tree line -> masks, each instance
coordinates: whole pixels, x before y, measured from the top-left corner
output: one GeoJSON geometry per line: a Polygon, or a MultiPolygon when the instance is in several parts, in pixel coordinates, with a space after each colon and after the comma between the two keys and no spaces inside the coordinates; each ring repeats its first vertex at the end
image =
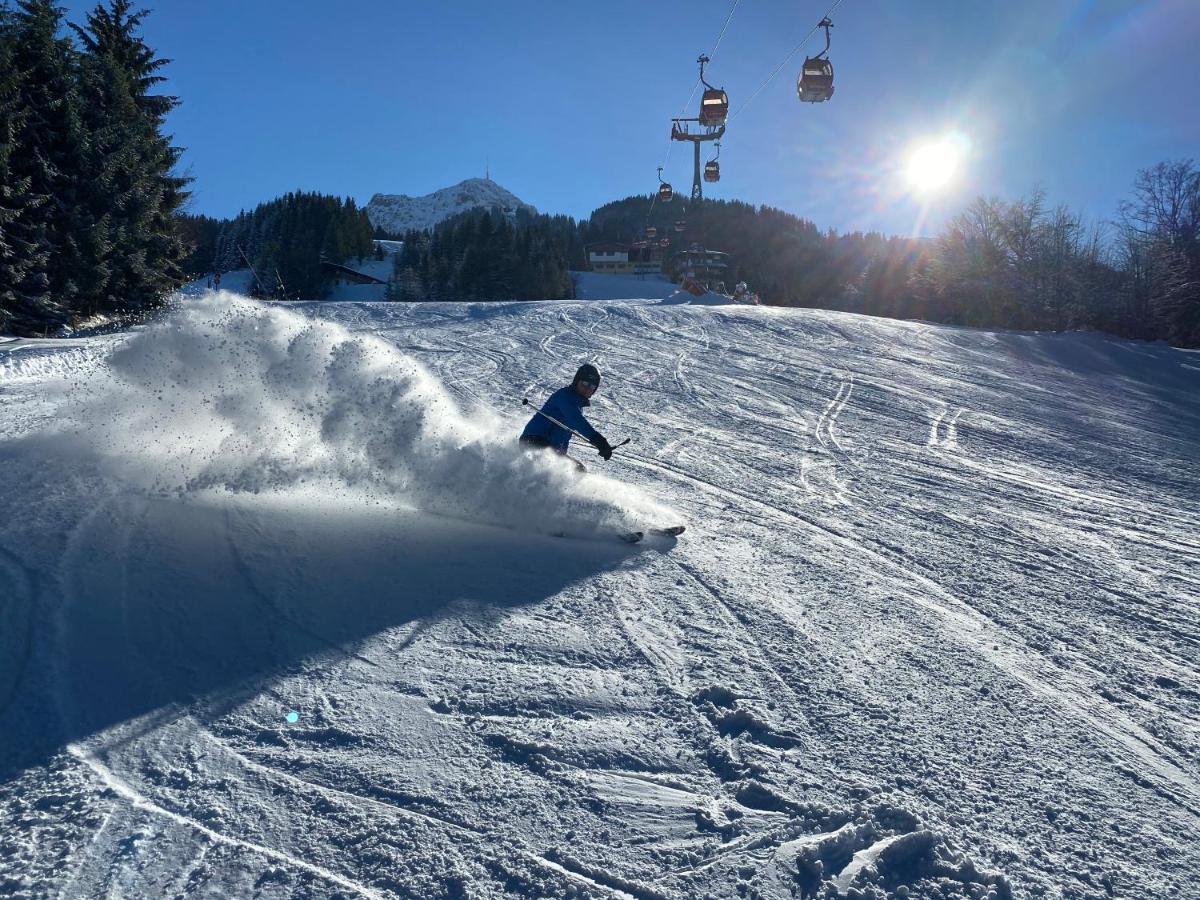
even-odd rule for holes
{"type": "Polygon", "coordinates": [[[1089,224],[1065,206],[1049,206],[1042,191],[1014,201],[980,197],[954,218],[937,238],[925,242],[887,241],[877,246],[860,275],[848,282],[840,295],[821,305],[866,313],[984,327],[1041,330],[1097,329],[1125,337],[1166,340],[1183,347],[1200,347],[1200,174],[1191,161],[1164,162],[1137,173],[1131,197],[1122,203],[1113,223],[1089,224]]]}
{"type": "Polygon", "coordinates": [[[584,243],[631,240],[649,224],[668,239],[665,257],[695,242],[733,255],[732,280],[745,280],[770,304],[835,309],[980,327],[1040,330],[1095,329],[1126,337],[1168,340],[1179,346],[1200,347],[1200,172],[1191,160],[1164,162],[1137,173],[1131,193],[1112,222],[1090,224],[1064,206],[1050,206],[1043,191],[1013,201],[978,197],[932,239],[905,239],[874,233],[839,234],[781,210],[734,201],[706,200],[692,210],[679,203],[657,204],[648,196],[633,196],[601,207],[580,225],[584,243]],[[675,222],[684,222],[684,232],[675,231],[675,222]]]}
{"type": "Polygon", "coordinates": [[[465,211],[440,223],[429,231],[414,231],[390,236],[404,241],[403,247],[394,260],[394,273],[387,292],[388,299],[403,301],[472,300],[522,300],[565,299],[573,296],[572,270],[584,267],[586,260],[581,233],[575,221],[569,217],[536,214],[519,207],[511,216],[496,208],[465,211]]]}
{"type": "Polygon", "coordinates": [[[373,244],[374,231],[364,209],[359,209],[353,199],[305,192],[292,192],[225,221],[201,216],[181,216],[181,227],[189,237],[192,249],[187,263],[193,275],[249,268],[255,273],[249,290],[255,296],[273,299],[320,299],[326,292],[331,276],[322,267],[322,261],[341,263],[354,257],[360,262],[375,252],[373,244]]]}
{"type": "Polygon", "coordinates": [[[158,307],[181,282],[186,248],[174,218],[188,197],[188,179],[174,174],[181,153],[164,130],[166,117],[178,99],[154,93],[167,60],[159,59],[138,33],[145,12],[132,12],[129,0],[116,0],[96,6],[83,23],[64,28],[63,12],[49,0],[22,0],[14,6],[0,5],[0,332],[44,334],[95,316],[124,320],[158,307]]]}

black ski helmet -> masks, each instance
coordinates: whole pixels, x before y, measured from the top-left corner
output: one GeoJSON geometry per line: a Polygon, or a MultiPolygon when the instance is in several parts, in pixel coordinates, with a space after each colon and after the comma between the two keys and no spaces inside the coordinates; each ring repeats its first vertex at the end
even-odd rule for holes
{"type": "Polygon", "coordinates": [[[593,385],[598,388],[601,378],[597,368],[591,364],[585,364],[580,366],[576,373],[572,383],[573,386],[581,381],[593,385]]]}

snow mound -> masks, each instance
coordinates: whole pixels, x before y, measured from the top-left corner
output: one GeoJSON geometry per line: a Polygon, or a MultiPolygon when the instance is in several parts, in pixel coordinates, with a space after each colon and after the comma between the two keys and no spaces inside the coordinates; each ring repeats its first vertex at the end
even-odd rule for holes
{"type": "Polygon", "coordinates": [[[223,292],[194,301],[115,348],[77,390],[65,413],[74,430],[120,478],[149,491],[181,494],[212,489],[246,492],[354,488],[353,494],[455,517],[526,530],[586,536],[678,518],[634,489],[597,474],[579,478],[570,462],[552,454],[524,452],[516,443],[516,426],[482,410],[463,412],[443,387],[417,360],[374,335],[353,335],[343,327],[223,292]]]}
{"type": "Polygon", "coordinates": [[[510,213],[521,207],[535,213],[536,209],[490,179],[472,178],[421,197],[403,195],[374,194],[365,209],[373,226],[382,227],[392,234],[401,234],[410,229],[422,230],[429,229],[447,218],[471,209],[499,207],[510,213]]]}
{"type": "Polygon", "coordinates": [[[729,296],[709,291],[697,296],[680,288],[661,300],[661,305],[739,305],[729,296]]]}

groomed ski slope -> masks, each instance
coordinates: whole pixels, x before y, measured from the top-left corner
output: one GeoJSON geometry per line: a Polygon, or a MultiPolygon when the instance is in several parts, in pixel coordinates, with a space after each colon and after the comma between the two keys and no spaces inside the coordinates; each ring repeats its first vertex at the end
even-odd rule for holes
{"type": "Polygon", "coordinates": [[[609,301],[558,303],[262,306],[225,294],[187,303],[166,323],[128,336],[0,343],[0,895],[19,897],[924,897],[1200,897],[1200,356],[1101,336],[992,333],[813,311],[609,301]],[[590,359],[605,375],[590,417],[609,439],[633,438],[609,464],[576,447],[591,474],[578,479],[562,461],[515,452],[524,395],[539,400],[590,359]],[[612,532],[675,517],[689,523],[686,535],[625,546],[612,532]]]}

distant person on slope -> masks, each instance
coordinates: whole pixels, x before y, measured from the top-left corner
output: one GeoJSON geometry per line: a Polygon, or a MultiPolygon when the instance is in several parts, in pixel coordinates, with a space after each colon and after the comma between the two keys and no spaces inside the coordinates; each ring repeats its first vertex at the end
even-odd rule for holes
{"type": "MultiPolygon", "coordinates": [[[[583,414],[582,409],[590,404],[590,399],[599,387],[600,375],[596,367],[590,364],[584,364],[577,371],[571,384],[556,391],[550,396],[539,412],[535,413],[526,426],[520,438],[520,444],[528,448],[549,449],[562,455],[566,454],[573,431],[585,438],[597,448],[602,458],[608,461],[612,456],[612,447],[604,437],[592,427],[583,414]]],[[[582,464],[575,463],[582,470],[582,464]]]]}

